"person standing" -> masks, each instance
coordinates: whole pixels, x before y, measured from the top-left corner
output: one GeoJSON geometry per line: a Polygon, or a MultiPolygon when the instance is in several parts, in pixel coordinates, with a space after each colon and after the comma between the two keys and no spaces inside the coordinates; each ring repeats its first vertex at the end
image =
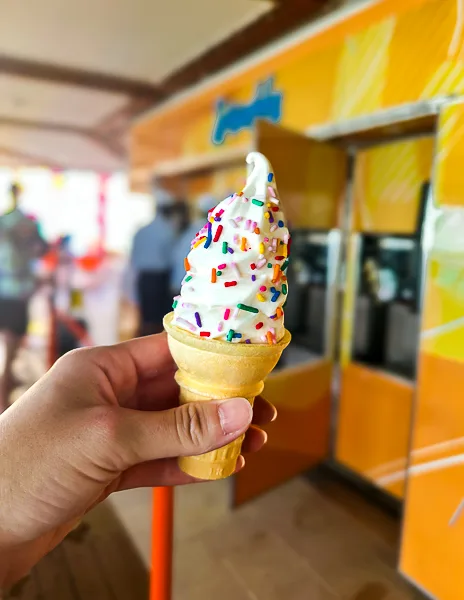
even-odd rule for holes
{"type": "Polygon", "coordinates": [[[162,320],[165,314],[169,312],[171,303],[170,290],[170,281],[172,265],[172,256],[175,246],[176,238],[175,215],[176,201],[171,193],[154,185],[154,195],[156,206],[156,214],[154,219],[135,234],[130,259],[130,265],[135,286],[135,293],[139,307],[140,317],[139,335],[148,335],[161,332],[163,328],[162,320]]]}
{"type": "Polygon", "coordinates": [[[29,218],[20,210],[19,205],[21,190],[19,184],[13,183],[10,188],[11,208],[4,214],[0,216],[0,332],[5,352],[3,371],[0,375],[0,414],[8,407],[9,396],[13,388],[12,365],[21,341],[27,330],[29,301],[36,287],[36,280],[33,270],[33,261],[43,255],[47,249],[47,245],[41,236],[36,222],[29,218]]]}
{"type": "Polygon", "coordinates": [[[198,232],[206,225],[208,217],[208,211],[216,206],[216,200],[211,194],[204,194],[199,197],[196,206],[197,218],[191,222],[189,226],[185,228],[176,243],[173,255],[173,263],[171,279],[171,293],[174,295],[178,293],[180,289],[181,283],[185,275],[184,259],[190,251],[192,241],[198,232]]]}

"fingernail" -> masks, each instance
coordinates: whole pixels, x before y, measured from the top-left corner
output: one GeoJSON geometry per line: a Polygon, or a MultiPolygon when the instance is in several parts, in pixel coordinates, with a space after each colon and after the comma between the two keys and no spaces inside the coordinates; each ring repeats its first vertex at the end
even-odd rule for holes
{"type": "Polygon", "coordinates": [[[234,398],[223,401],[219,404],[218,413],[222,429],[225,434],[232,434],[247,427],[250,423],[252,418],[252,409],[250,403],[244,398],[234,398]]]}

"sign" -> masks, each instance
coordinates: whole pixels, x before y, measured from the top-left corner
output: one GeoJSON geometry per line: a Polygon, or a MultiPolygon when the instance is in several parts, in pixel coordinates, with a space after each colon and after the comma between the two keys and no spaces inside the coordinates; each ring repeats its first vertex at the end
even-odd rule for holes
{"type": "Polygon", "coordinates": [[[268,121],[272,123],[277,123],[281,120],[283,93],[274,90],[274,78],[272,77],[257,85],[255,95],[251,102],[247,104],[238,104],[228,103],[224,100],[220,99],[217,104],[217,114],[212,136],[212,140],[214,144],[218,145],[222,144],[229,133],[234,134],[245,129],[252,129],[256,121],[260,119],[268,121]]]}

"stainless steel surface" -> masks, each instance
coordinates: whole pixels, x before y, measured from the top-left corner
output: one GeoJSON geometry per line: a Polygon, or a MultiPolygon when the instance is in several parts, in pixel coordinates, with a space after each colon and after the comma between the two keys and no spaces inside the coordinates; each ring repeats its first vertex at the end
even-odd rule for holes
{"type": "Polygon", "coordinates": [[[338,283],[340,272],[341,250],[342,236],[340,230],[334,229],[328,233],[328,261],[327,284],[326,288],[324,312],[325,316],[324,323],[324,338],[325,356],[333,361],[335,357],[336,340],[338,316],[338,293],[339,287],[338,283]]]}
{"type": "Polygon", "coordinates": [[[313,285],[308,288],[308,301],[305,309],[307,322],[309,326],[307,334],[307,340],[310,346],[315,349],[319,348],[322,341],[322,355],[326,355],[327,351],[326,329],[328,323],[327,304],[327,300],[330,293],[328,286],[322,287],[317,287],[313,285]]]}
{"type": "Polygon", "coordinates": [[[307,130],[307,134],[311,137],[318,140],[325,141],[364,132],[369,130],[392,125],[397,125],[420,118],[429,116],[438,115],[441,107],[445,104],[450,102],[450,97],[442,96],[430,100],[408,103],[390,108],[366,115],[338,122],[325,125],[311,127],[307,130]]]}
{"type": "Polygon", "coordinates": [[[368,317],[372,300],[365,296],[359,296],[355,303],[354,316],[353,339],[352,349],[355,354],[364,354],[368,345],[369,337],[369,322],[368,317]]]}
{"type": "MultiPolygon", "coordinates": [[[[424,317],[424,304],[426,284],[427,269],[430,251],[433,245],[435,224],[437,216],[441,213],[436,204],[433,191],[438,172],[437,156],[438,148],[438,136],[440,132],[438,127],[435,139],[433,164],[430,191],[424,215],[423,232],[421,243],[422,257],[422,262],[421,285],[419,293],[419,315],[418,320],[419,340],[416,351],[416,369],[417,377],[420,378],[420,334],[424,317]]],[[[416,385],[414,391],[412,400],[410,433],[406,463],[406,475],[404,487],[404,506],[407,507],[409,492],[409,468],[411,465],[411,458],[413,446],[413,435],[417,412],[418,402],[418,386],[416,385]]],[[[398,571],[416,587],[429,597],[433,598],[421,585],[401,570],[401,566],[400,559],[398,559],[398,571]]],[[[404,541],[405,529],[404,521],[403,519],[400,538],[400,547],[401,549],[404,541]]],[[[440,104],[440,111],[447,104],[450,102],[440,104]]]]}
{"type": "Polygon", "coordinates": [[[397,303],[392,303],[389,309],[389,326],[387,335],[386,350],[386,359],[389,364],[400,363],[405,365],[414,363],[417,352],[418,341],[419,337],[419,315],[412,312],[410,308],[404,305],[397,303]]]}

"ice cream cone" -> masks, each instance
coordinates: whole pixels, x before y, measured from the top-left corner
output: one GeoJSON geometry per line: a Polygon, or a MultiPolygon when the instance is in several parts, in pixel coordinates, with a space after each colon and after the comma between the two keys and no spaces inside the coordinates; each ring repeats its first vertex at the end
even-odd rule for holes
{"type": "MultiPolygon", "coordinates": [[[[282,339],[275,344],[240,344],[219,340],[211,340],[199,337],[172,324],[173,312],[164,317],[164,326],[168,334],[169,348],[178,367],[176,379],[180,387],[180,400],[182,404],[193,402],[223,399],[234,397],[245,397],[253,406],[254,398],[262,392],[264,385],[263,381],[276,365],[283,351],[290,342],[291,335],[286,330],[282,339]]],[[[182,471],[197,478],[210,480],[221,479],[229,476],[235,472],[237,459],[240,453],[243,436],[221,448],[199,456],[183,457],[178,460],[182,471]]]]}

